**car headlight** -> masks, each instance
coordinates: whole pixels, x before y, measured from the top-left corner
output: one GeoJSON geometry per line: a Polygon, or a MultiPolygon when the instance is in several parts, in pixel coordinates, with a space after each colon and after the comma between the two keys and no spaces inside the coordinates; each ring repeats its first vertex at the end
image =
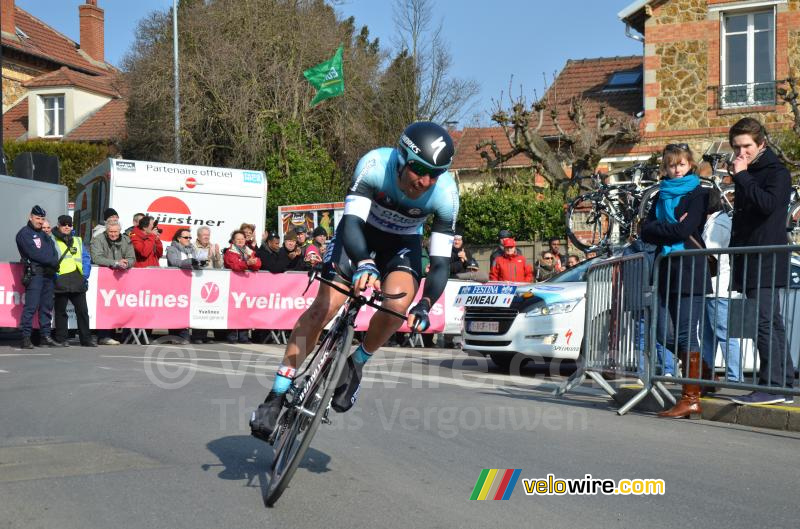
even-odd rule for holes
{"type": "Polygon", "coordinates": [[[575,308],[580,302],[582,298],[558,301],[549,304],[542,300],[530,306],[530,307],[525,313],[525,317],[533,317],[544,316],[568,313],[575,309],[575,308]]]}

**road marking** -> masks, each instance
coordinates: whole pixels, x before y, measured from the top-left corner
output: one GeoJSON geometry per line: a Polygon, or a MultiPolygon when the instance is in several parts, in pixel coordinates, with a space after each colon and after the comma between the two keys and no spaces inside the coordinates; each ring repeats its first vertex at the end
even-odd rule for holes
{"type": "Polygon", "coordinates": [[[6,370],[4,370],[0,369],[0,373],[10,373],[6,370]]]}
{"type": "Polygon", "coordinates": [[[10,353],[6,354],[0,354],[0,357],[7,357],[28,356],[52,356],[52,354],[50,353],[10,353]]]}

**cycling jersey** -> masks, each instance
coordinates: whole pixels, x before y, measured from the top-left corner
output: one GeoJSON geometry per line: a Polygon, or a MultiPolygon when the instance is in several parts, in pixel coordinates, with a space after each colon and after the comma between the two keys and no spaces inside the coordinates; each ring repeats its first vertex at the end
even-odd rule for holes
{"type": "Polygon", "coordinates": [[[423,225],[430,215],[434,215],[430,243],[431,270],[426,281],[424,296],[435,302],[444,290],[449,273],[449,263],[459,205],[458,187],[453,177],[448,171],[439,176],[435,184],[417,199],[410,199],[398,187],[399,173],[398,156],[395,148],[381,148],[368,152],[358,163],[346,198],[344,215],[325,256],[326,271],[332,278],[332,266],[336,265],[339,273],[348,278],[356,263],[376,256],[376,263],[384,276],[395,270],[405,270],[420,279],[420,260],[423,225]]]}

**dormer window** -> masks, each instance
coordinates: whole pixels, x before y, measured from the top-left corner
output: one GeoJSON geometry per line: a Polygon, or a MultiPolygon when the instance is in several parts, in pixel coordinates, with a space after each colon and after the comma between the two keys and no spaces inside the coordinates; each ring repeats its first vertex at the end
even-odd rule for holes
{"type": "Polygon", "coordinates": [[[637,89],[641,87],[643,74],[641,69],[636,69],[634,70],[622,71],[613,73],[603,89],[604,92],[614,91],[631,90],[637,89]]]}
{"type": "Polygon", "coordinates": [[[41,97],[43,108],[43,126],[44,136],[54,136],[59,137],[64,135],[65,112],[64,107],[64,94],[58,94],[56,95],[46,95],[41,97]]]}

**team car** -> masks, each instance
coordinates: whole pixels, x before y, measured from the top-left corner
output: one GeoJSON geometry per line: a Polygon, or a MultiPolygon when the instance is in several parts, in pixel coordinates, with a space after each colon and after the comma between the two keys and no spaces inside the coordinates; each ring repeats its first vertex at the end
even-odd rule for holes
{"type": "Polygon", "coordinates": [[[592,258],[543,282],[532,284],[517,284],[511,306],[466,306],[462,334],[462,349],[469,353],[478,353],[488,357],[501,369],[508,370],[515,363],[548,361],[553,359],[574,360],[579,358],[584,329],[586,283],[585,275],[591,265],[600,261],[592,258]]]}

